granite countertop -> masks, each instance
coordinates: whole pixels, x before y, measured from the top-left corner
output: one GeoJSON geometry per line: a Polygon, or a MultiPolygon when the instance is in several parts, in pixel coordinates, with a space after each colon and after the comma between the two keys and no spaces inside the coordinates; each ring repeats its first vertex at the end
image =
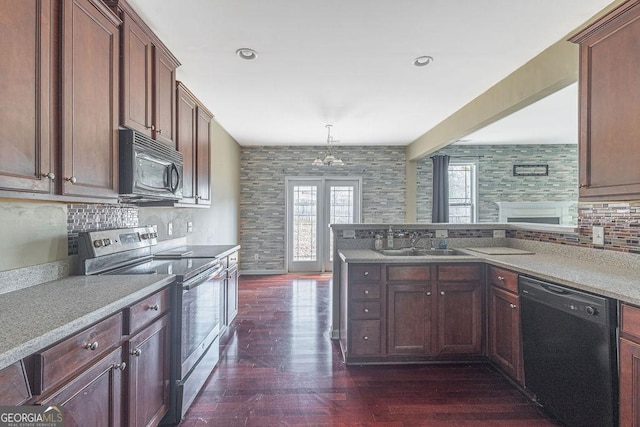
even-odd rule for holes
{"type": "Polygon", "coordinates": [[[62,279],[44,283],[0,295],[0,369],[51,345],[68,336],[120,310],[170,284],[175,280],[175,275],[129,275],[125,276],[70,276],[62,279]]]}
{"type": "Polygon", "coordinates": [[[369,249],[345,249],[340,251],[340,256],[343,261],[355,263],[401,263],[406,264],[417,263],[485,262],[491,265],[513,270],[519,273],[609,297],[640,306],[640,262],[621,265],[614,262],[597,262],[598,252],[593,253],[593,258],[564,255],[557,253],[542,253],[511,255],[489,255],[463,249],[458,249],[467,255],[447,256],[386,256],[369,249]]]}

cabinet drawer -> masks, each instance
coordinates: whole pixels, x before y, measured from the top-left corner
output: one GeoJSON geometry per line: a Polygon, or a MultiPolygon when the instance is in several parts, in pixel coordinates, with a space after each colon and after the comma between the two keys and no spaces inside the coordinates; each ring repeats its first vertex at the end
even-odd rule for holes
{"type": "Polygon", "coordinates": [[[350,306],[349,314],[351,319],[379,319],[381,314],[381,306],[380,302],[352,302],[350,306]]]}
{"type": "Polygon", "coordinates": [[[59,384],[66,379],[74,375],[77,371],[95,361],[108,352],[119,345],[123,330],[123,315],[120,313],[103,320],[95,325],[84,330],[45,350],[35,354],[34,361],[34,394],[41,394],[59,384]]]}
{"type": "Polygon", "coordinates": [[[632,305],[621,303],[621,332],[627,334],[631,335],[636,341],[640,342],[640,308],[632,305]]]}
{"type": "Polygon", "coordinates": [[[356,281],[366,281],[370,282],[375,281],[379,281],[381,277],[381,269],[380,265],[370,264],[362,264],[358,265],[349,265],[349,281],[353,282],[356,281]]]}
{"type": "Polygon", "coordinates": [[[18,361],[0,371],[0,405],[5,406],[14,406],[22,404],[31,397],[31,394],[22,361],[18,361]]]}
{"type": "Polygon", "coordinates": [[[357,320],[355,321],[351,321],[350,336],[351,350],[352,355],[373,355],[380,354],[381,350],[381,344],[380,340],[381,336],[381,320],[357,320]]]}
{"type": "Polygon", "coordinates": [[[459,264],[453,265],[439,265],[437,268],[437,281],[475,281],[482,280],[482,264],[459,264]]]}
{"type": "Polygon", "coordinates": [[[512,292],[517,293],[518,291],[518,277],[517,273],[507,270],[491,266],[489,266],[487,272],[487,279],[489,284],[512,291],[512,292]]]}
{"type": "Polygon", "coordinates": [[[408,265],[400,265],[396,266],[387,266],[387,277],[388,281],[417,281],[424,282],[430,280],[430,273],[431,271],[430,266],[408,265]]]}
{"type": "Polygon", "coordinates": [[[168,287],[144,299],[125,310],[128,316],[128,325],[126,333],[131,334],[158,318],[168,311],[170,307],[170,287],[168,287]]]}
{"type": "Polygon", "coordinates": [[[355,284],[350,286],[350,299],[380,299],[380,284],[359,283],[361,284],[355,284]]]}

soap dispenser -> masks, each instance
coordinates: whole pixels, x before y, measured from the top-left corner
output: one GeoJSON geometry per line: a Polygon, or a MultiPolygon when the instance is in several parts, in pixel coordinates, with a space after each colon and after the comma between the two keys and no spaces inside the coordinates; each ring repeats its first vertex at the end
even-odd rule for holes
{"type": "Polygon", "coordinates": [[[389,229],[387,233],[387,244],[388,248],[393,248],[394,246],[394,240],[393,231],[391,227],[389,227],[389,229]]]}

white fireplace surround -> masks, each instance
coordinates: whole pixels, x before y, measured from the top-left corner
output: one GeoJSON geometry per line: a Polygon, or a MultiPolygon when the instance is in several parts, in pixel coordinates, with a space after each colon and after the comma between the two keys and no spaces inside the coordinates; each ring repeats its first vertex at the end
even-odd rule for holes
{"type": "Polygon", "coordinates": [[[558,201],[541,201],[537,202],[496,202],[499,208],[499,222],[527,222],[526,218],[558,218],[559,225],[574,225],[574,219],[570,212],[570,208],[576,202],[558,201]]]}

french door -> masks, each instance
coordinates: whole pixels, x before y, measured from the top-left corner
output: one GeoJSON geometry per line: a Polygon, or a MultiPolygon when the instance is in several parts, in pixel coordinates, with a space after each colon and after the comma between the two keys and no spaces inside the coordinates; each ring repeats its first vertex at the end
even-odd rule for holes
{"type": "Polygon", "coordinates": [[[352,177],[346,178],[337,177],[317,178],[296,177],[286,179],[287,195],[287,267],[289,272],[307,272],[332,271],[333,253],[333,245],[332,232],[327,224],[344,224],[360,222],[360,199],[361,179],[352,177]]]}

